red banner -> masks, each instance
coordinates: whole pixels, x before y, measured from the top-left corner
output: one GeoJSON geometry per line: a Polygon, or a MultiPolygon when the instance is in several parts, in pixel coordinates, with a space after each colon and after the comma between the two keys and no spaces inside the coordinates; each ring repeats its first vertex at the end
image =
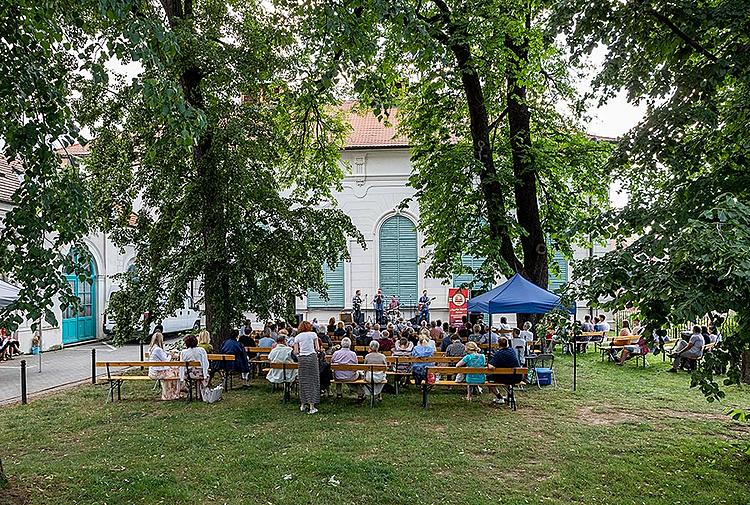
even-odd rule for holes
{"type": "Polygon", "coordinates": [[[448,300],[449,316],[449,324],[452,326],[462,324],[462,317],[468,315],[467,311],[468,293],[468,289],[453,288],[449,288],[448,300]]]}

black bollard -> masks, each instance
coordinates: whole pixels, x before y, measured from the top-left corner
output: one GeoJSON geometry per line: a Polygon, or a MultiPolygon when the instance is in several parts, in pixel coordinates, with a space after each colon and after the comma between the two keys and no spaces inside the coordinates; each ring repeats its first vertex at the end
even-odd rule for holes
{"type": "Polygon", "coordinates": [[[91,380],[92,384],[96,384],[96,350],[94,347],[91,351],[91,380]]]}
{"type": "Polygon", "coordinates": [[[20,364],[21,376],[21,403],[26,406],[27,403],[27,392],[26,369],[26,360],[21,360],[20,364]]]}
{"type": "Polygon", "coordinates": [[[575,333],[572,340],[573,344],[573,391],[576,391],[577,385],[577,339],[575,333]]]}

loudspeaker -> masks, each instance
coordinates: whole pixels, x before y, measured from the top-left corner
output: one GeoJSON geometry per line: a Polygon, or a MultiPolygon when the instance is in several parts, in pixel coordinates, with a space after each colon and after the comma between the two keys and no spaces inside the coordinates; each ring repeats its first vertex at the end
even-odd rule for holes
{"type": "Polygon", "coordinates": [[[347,311],[348,312],[341,312],[340,315],[340,321],[341,321],[345,323],[353,323],[352,313],[347,311]]]}
{"type": "Polygon", "coordinates": [[[304,319],[302,313],[299,313],[295,315],[295,318],[296,322],[295,327],[299,327],[299,326],[304,319]]]}

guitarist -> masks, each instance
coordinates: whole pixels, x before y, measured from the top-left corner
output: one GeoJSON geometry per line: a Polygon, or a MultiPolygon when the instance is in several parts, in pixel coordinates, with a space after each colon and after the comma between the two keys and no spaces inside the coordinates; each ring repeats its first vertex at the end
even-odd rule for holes
{"type": "Polygon", "coordinates": [[[419,299],[419,320],[421,321],[423,320],[429,323],[430,321],[430,316],[429,307],[432,301],[436,297],[430,298],[426,289],[425,288],[422,295],[419,299]]]}

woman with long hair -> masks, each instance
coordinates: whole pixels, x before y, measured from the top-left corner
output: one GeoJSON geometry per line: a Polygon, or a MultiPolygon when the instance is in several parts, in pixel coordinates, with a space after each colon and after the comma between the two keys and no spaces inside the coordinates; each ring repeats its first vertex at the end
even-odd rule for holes
{"type": "MultiPolygon", "coordinates": [[[[160,381],[161,393],[161,400],[173,400],[179,398],[178,370],[174,367],[168,366],[154,366],[149,368],[148,374],[151,379],[160,381]]],[[[164,362],[171,361],[170,356],[163,350],[164,344],[162,332],[155,332],[152,336],[149,348],[149,361],[154,362],[164,362]]]]}
{"type": "Polygon", "coordinates": [[[293,346],[294,351],[298,358],[298,376],[300,400],[300,410],[303,412],[307,411],[310,415],[318,412],[315,405],[319,403],[321,390],[320,385],[320,379],[317,353],[320,349],[318,337],[312,325],[309,321],[302,321],[298,328],[299,332],[295,338],[293,346]]]}

